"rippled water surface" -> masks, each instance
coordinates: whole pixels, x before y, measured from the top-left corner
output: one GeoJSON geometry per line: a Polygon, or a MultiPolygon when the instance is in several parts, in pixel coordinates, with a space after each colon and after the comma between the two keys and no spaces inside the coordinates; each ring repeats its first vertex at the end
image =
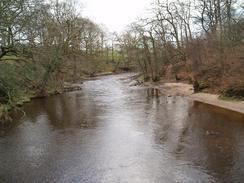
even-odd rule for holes
{"type": "Polygon", "coordinates": [[[31,103],[25,105],[26,116],[21,119],[15,118],[15,126],[0,136],[0,182],[29,183],[27,182],[88,183],[187,183],[206,182],[219,183],[244,182],[244,117],[240,115],[198,103],[192,102],[186,98],[177,96],[173,97],[159,96],[156,90],[134,87],[129,87],[128,74],[108,76],[85,82],[82,90],[48,98],[35,100],[31,103]]]}

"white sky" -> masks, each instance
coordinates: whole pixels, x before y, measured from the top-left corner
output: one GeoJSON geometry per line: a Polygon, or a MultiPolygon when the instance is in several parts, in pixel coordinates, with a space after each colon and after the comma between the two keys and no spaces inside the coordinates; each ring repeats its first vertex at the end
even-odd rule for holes
{"type": "Polygon", "coordinates": [[[104,24],[111,32],[115,31],[119,32],[123,30],[127,25],[131,23],[137,18],[141,16],[145,13],[151,2],[151,0],[80,0],[84,5],[83,13],[82,14],[88,17],[94,21],[99,24],[104,24]]]}

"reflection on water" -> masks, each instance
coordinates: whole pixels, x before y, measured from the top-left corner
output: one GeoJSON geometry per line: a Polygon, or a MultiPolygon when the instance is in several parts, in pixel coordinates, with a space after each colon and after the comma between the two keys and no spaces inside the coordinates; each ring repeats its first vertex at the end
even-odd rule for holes
{"type": "Polygon", "coordinates": [[[16,117],[15,121],[17,125],[10,130],[6,130],[5,134],[0,139],[0,182],[114,182],[136,182],[140,183],[147,182],[187,182],[242,182],[244,178],[244,117],[238,114],[230,113],[221,109],[189,101],[185,98],[177,96],[162,96],[157,89],[146,89],[134,87],[130,87],[127,80],[128,74],[102,77],[97,80],[84,82],[82,91],[69,93],[59,96],[36,100],[25,106],[26,116],[22,119],[16,117]]]}
{"type": "Polygon", "coordinates": [[[158,98],[159,97],[159,93],[160,93],[158,89],[152,88],[148,88],[147,91],[147,96],[148,98],[153,97],[157,97],[158,98]]]}

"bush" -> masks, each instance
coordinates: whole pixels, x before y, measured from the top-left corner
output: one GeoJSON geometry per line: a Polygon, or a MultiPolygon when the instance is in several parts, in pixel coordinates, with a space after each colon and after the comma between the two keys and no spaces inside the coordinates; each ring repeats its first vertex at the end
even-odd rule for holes
{"type": "Polygon", "coordinates": [[[6,90],[3,86],[2,87],[0,83],[0,103],[5,104],[9,101],[9,96],[6,90]]]}
{"type": "Polygon", "coordinates": [[[194,92],[200,92],[209,87],[209,85],[204,81],[199,81],[195,80],[193,83],[194,92]]]}
{"type": "Polygon", "coordinates": [[[0,62],[0,103],[3,104],[16,105],[20,101],[22,101],[31,89],[34,82],[34,81],[38,81],[38,76],[34,69],[30,63],[27,64],[23,63],[22,65],[18,65],[21,63],[16,63],[13,61],[12,63],[4,62],[0,62]]]}
{"type": "Polygon", "coordinates": [[[8,106],[4,105],[1,105],[0,103],[0,125],[4,124],[6,121],[11,121],[11,119],[9,115],[9,110],[8,106]]]}
{"type": "Polygon", "coordinates": [[[18,80],[18,75],[17,77],[16,70],[17,70],[15,66],[10,64],[5,63],[1,63],[0,66],[0,91],[1,101],[0,101],[2,104],[11,103],[12,99],[13,99],[16,92],[18,90],[21,85],[21,84],[18,80]]]}
{"type": "Polygon", "coordinates": [[[221,92],[221,97],[230,98],[244,100],[244,83],[238,83],[233,84],[227,87],[221,92]]]}

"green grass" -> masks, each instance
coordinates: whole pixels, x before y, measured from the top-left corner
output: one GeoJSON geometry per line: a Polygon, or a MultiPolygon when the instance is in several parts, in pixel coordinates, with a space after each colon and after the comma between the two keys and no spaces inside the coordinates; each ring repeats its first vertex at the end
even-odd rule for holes
{"type": "Polygon", "coordinates": [[[21,60],[21,58],[17,56],[13,55],[6,55],[2,57],[1,60],[6,61],[7,60],[11,60],[16,61],[17,60],[21,60]]]}
{"type": "Polygon", "coordinates": [[[112,53],[112,51],[107,52],[109,53],[104,52],[103,56],[101,56],[101,59],[107,60],[105,59],[112,60],[114,57],[114,61],[118,61],[122,56],[121,53],[117,52],[119,51],[114,51],[114,53],[112,53]]]}

